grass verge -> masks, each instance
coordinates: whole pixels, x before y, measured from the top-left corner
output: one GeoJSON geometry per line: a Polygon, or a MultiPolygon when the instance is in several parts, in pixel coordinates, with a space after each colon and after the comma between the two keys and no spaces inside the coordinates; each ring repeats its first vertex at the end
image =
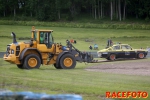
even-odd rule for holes
{"type": "Polygon", "coordinates": [[[59,93],[64,94],[69,93],[74,94],[78,94],[82,96],[84,100],[101,100],[105,98],[105,94],[107,90],[111,92],[116,91],[116,92],[123,91],[146,91],[150,94],[149,86],[150,88],[150,83],[149,76],[145,76],[127,75],[116,74],[97,72],[91,72],[84,70],[84,69],[89,66],[93,66],[96,64],[90,64],[86,65],[83,63],[78,63],[75,69],[67,70],[57,70],[52,66],[41,66],[40,69],[34,70],[21,70],[16,67],[16,65],[10,64],[7,63],[2,61],[2,59],[0,59],[1,63],[0,68],[1,66],[0,75],[0,88],[11,89],[9,90],[18,91],[29,91],[38,92],[42,93],[42,92],[50,94],[57,94],[59,93]]]}

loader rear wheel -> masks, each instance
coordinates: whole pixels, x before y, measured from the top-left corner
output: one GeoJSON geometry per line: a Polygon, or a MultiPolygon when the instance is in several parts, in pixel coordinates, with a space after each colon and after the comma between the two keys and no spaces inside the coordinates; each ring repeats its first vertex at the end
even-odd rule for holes
{"type": "Polygon", "coordinates": [[[21,64],[17,65],[18,68],[23,69],[23,65],[21,64]]]}
{"type": "Polygon", "coordinates": [[[62,69],[60,65],[60,63],[57,68],[56,64],[55,62],[54,67],[57,69],[62,69]]]}
{"type": "Polygon", "coordinates": [[[73,55],[69,54],[67,54],[63,55],[60,59],[60,65],[62,69],[71,69],[75,68],[76,64],[76,61],[73,55]]]}
{"type": "Polygon", "coordinates": [[[30,54],[25,57],[23,67],[26,69],[34,69],[39,68],[41,64],[41,60],[40,60],[39,56],[38,56],[35,54],[30,54]]]}

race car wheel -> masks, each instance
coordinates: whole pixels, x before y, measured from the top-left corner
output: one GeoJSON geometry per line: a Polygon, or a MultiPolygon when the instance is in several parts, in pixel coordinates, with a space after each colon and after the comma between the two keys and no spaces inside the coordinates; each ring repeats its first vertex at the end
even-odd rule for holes
{"type": "Polygon", "coordinates": [[[113,61],[116,59],[116,55],[114,54],[110,54],[109,59],[113,61]]]}
{"type": "Polygon", "coordinates": [[[108,58],[105,59],[110,60],[109,56],[108,58]]]}
{"type": "Polygon", "coordinates": [[[71,69],[75,68],[76,64],[76,62],[75,57],[71,54],[64,54],[60,59],[60,65],[62,69],[71,69]]]}
{"type": "Polygon", "coordinates": [[[35,54],[30,54],[25,57],[23,67],[26,69],[34,69],[39,68],[41,64],[41,60],[40,60],[39,56],[38,56],[35,54]]]}
{"type": "Polygon", "coordinates": [[[138,56],[139,59],[143,59],[145,57],[144,53],[139,53],[138,56]]]}

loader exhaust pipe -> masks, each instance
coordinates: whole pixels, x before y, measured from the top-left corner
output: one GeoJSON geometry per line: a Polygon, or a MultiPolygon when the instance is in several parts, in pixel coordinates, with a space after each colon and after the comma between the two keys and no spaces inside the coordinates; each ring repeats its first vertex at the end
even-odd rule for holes
{"type": "Polygon", "coordinates": [[[13,38],[13,43],[17,43],[16,38],[16,36],[14,32],[12,32],[11,35],[13,38]]]}

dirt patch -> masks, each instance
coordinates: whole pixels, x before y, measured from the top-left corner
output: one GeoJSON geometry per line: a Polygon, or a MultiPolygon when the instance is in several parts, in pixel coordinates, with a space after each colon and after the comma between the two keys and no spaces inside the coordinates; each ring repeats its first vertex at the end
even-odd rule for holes
{"type": "Polygon", "coordinates": [[[150,76],[150,59],[127,59],[129,60],[122,59],[124,60],[110,61],[112,62],[108,61],[110,62],[106,61],[99,61],[100,64],[93,66],[91,66],[85,69],[88,71],[104,72],[109,73],[121,74],[132,75],[139,75],[146,76],[150,76]]]}

